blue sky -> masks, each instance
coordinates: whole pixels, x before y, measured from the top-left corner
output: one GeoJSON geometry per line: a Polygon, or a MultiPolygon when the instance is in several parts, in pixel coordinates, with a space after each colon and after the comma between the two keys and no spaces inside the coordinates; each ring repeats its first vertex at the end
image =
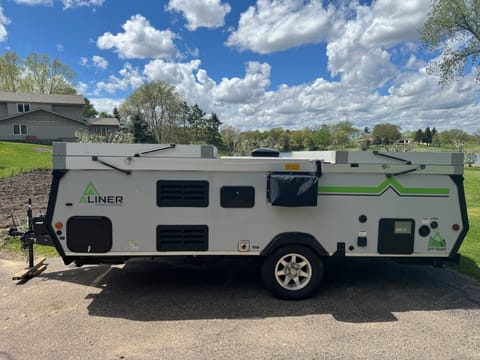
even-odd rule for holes
{"type": "Polygon", "coordinates": [[[198,103],[206,112],[216,112],[224,123],[243,129],[268,129],[272,127],[302,128],[348,120],[360,128],[386,122],[398,124],[403,131],[435,126],[439,130],[457,127],[472,132],[479,129],[479,86],[472,73],[442,88],[437,85],[437,77],[426,73],[425,67],[442,53],[427,53],[419,44],[417,31],[428,17],[431,0],[379,0],[373,3],[363,1],[275,0],[164,0],[0,0],[0,48],[2,52],[13,50],[23,57],[32,52],[45,53],[58,58],[76,71],[77,77],[73,85],[78,92],[89,98],[98,110],[109,112],[145,81],[160,80],[171,83],[189,104],[198,103]]]}

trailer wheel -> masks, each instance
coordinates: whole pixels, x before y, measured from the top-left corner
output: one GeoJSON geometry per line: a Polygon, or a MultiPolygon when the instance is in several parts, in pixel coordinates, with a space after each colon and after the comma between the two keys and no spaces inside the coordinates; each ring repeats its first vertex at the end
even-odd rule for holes
{"type": "Polygon", "coordinates": [[[304,299],[314,294],[319,288],[323,278],[323,263],[320,257],[314,251],[307,247],[290,245],[279,249],[265,259],[262,268],[262,276],[266,287],[276,296],[282,299],[291,300],[297,300],[304,299]]]}

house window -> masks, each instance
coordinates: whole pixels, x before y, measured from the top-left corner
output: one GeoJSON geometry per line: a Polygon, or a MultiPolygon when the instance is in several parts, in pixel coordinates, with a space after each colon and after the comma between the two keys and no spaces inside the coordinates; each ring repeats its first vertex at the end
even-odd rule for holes
{"type": "Polygon", "coordinates": [[[30,111],[30,104],[27,104],[23,103],[21,104],[17,104],[17,111],[20,113],[22,113],[30,111]]]}
{"type": "Polygon", "coordinates": [[[18,124],[14,124],[14,135],[27,135],[27,127],[26,125],[18,124]]]}

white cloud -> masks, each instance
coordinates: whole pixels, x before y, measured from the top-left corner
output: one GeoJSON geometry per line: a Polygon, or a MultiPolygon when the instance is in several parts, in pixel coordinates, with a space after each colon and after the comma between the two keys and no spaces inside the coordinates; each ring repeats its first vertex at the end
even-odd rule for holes
{"type": "Polygon", "coordinates": [[[351,121],[359,130],[366,126],[371,129],[378,123],[394,123],[401,126],[402,131],[414,130],[428,126],[443,130],[455,127],[471,132],[478,128],[477,114],[480,108],[476,100],[476,85],[474,76],[468,76],[442,89],[437,85],[436,80],[427,75],[423,69],[406,75],[403,82],[390,88],[388,94],[382,95],[368,89],[353,88],[339,81],[330,81],[320,78],[310,83],[291,87],[284,85],[274,91],[268,91],[254,103],[226,104],[216,109],[221,121],[243,129],[269,129],[273,127],[281,127],[296,129],[324,124],[332,124],[346,120],[351,121]]]}
{"type": "Polygon", "coordinates": [[[216,99],[222,102],[233,103],[253,103],[258,101],[263,97],[265,90],[270,84],[270,65],[266,63],[250,62],[247,65],[246,74],[244,78],[223,78],[222,80],[214,90],[213,94],[216,99]]]}
{"type": "Polygon", "coordinates": [[[88,66],[88,58],[84,57],[80,57],[79,62],[81,66],[88,66]]]}
{"type": "MultiPolygon", "coordinates": [[[[57,0],[63,4],[63,9],[65,10],[73,8],[82,7],[97,7],[102,6],[105,0],[57,0]]],[[[44,6],[52,6],[55,0],[14,0],[15,3],[24,5],[35,6],[39,5],[44,6]]]]}
{"type": "MultiPolygon", "coordinates": [[[[382,95],[368,87],[353,87],[342,81],[330,81],[320,78],[305,84],[294,86],[283,85],[274,90],[267,90],[270,82],[270,65],[266,63],[251,62],[247,64],[244,77],[223,78],[218,84],[210,78],[198,59],[183,63],[168,62],[157,58],[146,64],[143,71],[127,63],[117,76],[111,76],[108,82],[99,82],[92,96],[109,99],[101,96],[105,93],[114,94],[118,91],[132,90],[147,81],[160,80],[175,86],[180,95],[190,104],[198,103],[205,112],[216,112],[223,123],[245,129],[268,129],[274,127],[282,127],[296,129],[347,120],[353,122],[354,126],[361,129],[366,126],[373,128],[375,124],[389,122],[399,124],[403,131],[414,130],[428,126],[442,130],[452,128],[452,119],[455,119],[455,126],[471,132],[477,129],[477,117],[480,107],[476,102],[477,86],[474,76],[467,76],[445,88],[439,88],[435,79],[426,74],[425,69],[412,70],[395,79],[387,94],[382,95]]],[[[110,103],[99,111],[111,112],[113,107],[110,103]]]]}
{"type": "Polygon", "coordinates": [[[63,52],[64,50],[64,45],[62,44],[58,44],[57,43],[56,48],[58,52],[63,52]]]}
{"type": "Polygon", "coordinates": [[[418,39],[418,30],[423,24],[428,14],[431,4],[430,0],[401,1],[391,0],[379,0],[369,6],[354,4],[342,14],[338,12],[342,27],[337,27],[337,31],[331,33],[327,47],[328,67],[332,76],[340,75],[342,81],[351,86],[361,86],[369,88],[376,88],[384,86],[387,82],[393,80],[399,71],[391,59],[392,55],[390,49],[400,44],[404,44],[418,39]],[[356,16],[348,17],[347,11],[354,11],[356,16]]]}
{"type": "Polygon", "coordinates": [[[114,107],[118,108],[123,101],[123,99],[103,98],[89,98],[89,100],[93,105],[97,111],[98,112],[104,112],[112,115],[114,107]]]}
{"type": "Polygon", "coordinates": [[[402,1],[394,0],[380,0],[373,3],[373,5],[370,9],[370,16],[365,16],[366,20],[364,31],[360,38],[360,42],[364,45],[369,46],[383,46],[388,47],[393,46],[401,42],[414,41],[418,40],[418,31],[426,21],[432,2],[428,0],[402,1]]]}
{"type": "Polygon", "coordinates": [[[64,6],[64,10],[72,8],[81,7],[88,7],[92,6],[93,7],[97,7],[102,6],[105,1],[106,0],[62,0],[62,2],[64,6]]]}
{"type": "Polygon", "coordinates": [[[92,61],[94,66],[103,70],[105,70],[108,66],[108,61],[104,58],[96,55],[92,57],[92,61]]]}
{"type": "Polygon", "coordinates": [[[187,21],[187,25],[186,26],[188,30],[193,31],[201,27],[212,28],[216,28],[224,26],[224,18],[231,10],[229,3],[222,4],[220,0],[170,0],[166,8],[167,10],[172,11],[181,12],[187,21]]]}
{"type": "Polygon", "coordinates": [[[229,46],[236,47],[242,50],[250,50],[261,54],[265,54],[307,44],[324,42],[333,26],[331,21],[334,17],[335,10],[333,6],[323,7],[321,0],[302,1],[298,0],[258,0],[257,5],[249,7],[246,12],[241,14],[238,27],[229,37],[226,43],[229,46]]]}
{"type": "Polygon", "coordinates": [[[125,63],[123,68],[119,71],[120,77],[113,75],[109,76],[108,82],[101,81],[96,84],[96,87],[93,93],[94,96],[98,96],[105,92],[110,94],[114,94],[118,91],[124,91],[129,89],[133,90],[139,87],[144,83],[145,79],[141,74],[138,67],[133,67],[130,63],[125,63]]]}
{"type": "Polygon", "coordinates": [[[146,18],[139,14],[133,16],[122,25],[124,32],[114,35],[109,32],[105,33],[97,39],[97,46],[101,49],[112,49],[119,54],[119,57],[125,59],[132,59],[137,58],[141,59],[150,58],[170,58],[175,54],[176,50],[173,40],[177,37],[172,31],[168,30],[161,31],[154,28],[146,18]]]}
{"type": "Polygon", "coordinates": [[[208,75],[204,69],[200,69],[201,60],[195,60],[185,63],[168,62],[158,59],[152,61],[145,65],[144,73],[149,81],[163,81],[175,86],[176,90],[185,98],[187,102],[192,104],[197,103],[206,111],[211,111],[213,102],[212,90],[216,84],[208,75]]]}
{"type": "Polygon", "coordinates": [[[15,3],[20,4],[33,6],[37,5],[52,6],[53,4],[53,0],[14,0],[15,3]]]}
{"type": "Polygon", "coordinates": [[[5,16],[3,12],[3,9],[0,5],[0,42],[2,42],[6,40],[8,35],[8,33],[6,29],[6,24],[7,26],[10,22],[10,20],[5,16]]]}
{"type": "Polygon", "coordinates": [[[75,88],[76,92],[83,95],[87,94],[88,89],[88,85],[85,83],[80,81],[75,88]]]}

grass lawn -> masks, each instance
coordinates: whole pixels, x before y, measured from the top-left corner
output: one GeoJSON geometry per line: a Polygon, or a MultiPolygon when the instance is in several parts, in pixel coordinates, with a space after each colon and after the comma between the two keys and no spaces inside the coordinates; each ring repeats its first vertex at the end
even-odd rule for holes
{"type": "Polygon", "coordinates": [[[480,278],[480,185],[480,167],[465,168],[465,183],[464,181],[468,212],[470,229],[460,249],[461,259],[458,268],[461,272],[480,278]]]}
{"type": "Polygon", "coordinates": [[[3,178],[13,176],[23,172],[27,172],[33,169],[50,169],[52,166],[52,147],[41,145],[20,143],[0,142],[0,178],[3,178]]]}
{"type": "MultiPolygon", "coordinates": [[[[8,238],[6,229],[5,231],[0,230],[0,251],[11,254],[17,255],[21,256],[21,246],[20,237],[12,237],[8,238]]],[[[57,250],[53,247],[35,244],[34,245],[34,250],[35,258],[46,257],[54,257],[58,256],[57,250]]]]}

